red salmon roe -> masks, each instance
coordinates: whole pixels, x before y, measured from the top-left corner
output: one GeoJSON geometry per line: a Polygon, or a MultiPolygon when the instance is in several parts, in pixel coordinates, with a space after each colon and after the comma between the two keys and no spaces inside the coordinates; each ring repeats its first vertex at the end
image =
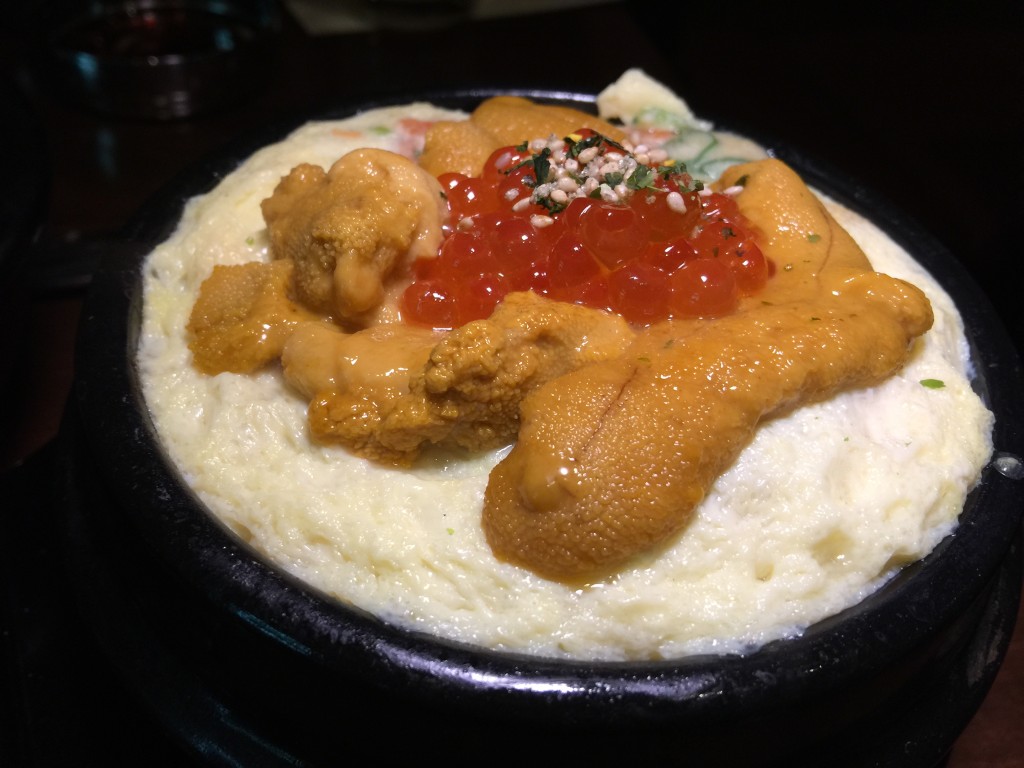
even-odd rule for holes
{"type": "Polygon", "coordinates": [[[562,140],[542,140],[498,149],[489,157],[479,178],[452,173],[439,176],[449,206],[450,222],[437,258],[418,260],[413,267],[413,282],[404,293],[399,306],[406,321],[435,328],[451,328],[488,316],[509,291],[530,290],[555,299],[617,312],[633,324],[644,325],[671,317],[716,317],[734,311],[740,298],[758,293],[774,271],[731,195],[705,190],[689,176],[681,163],[657,161],[656,155],[638,147],[635,152],[586,128],[562,140]]]}

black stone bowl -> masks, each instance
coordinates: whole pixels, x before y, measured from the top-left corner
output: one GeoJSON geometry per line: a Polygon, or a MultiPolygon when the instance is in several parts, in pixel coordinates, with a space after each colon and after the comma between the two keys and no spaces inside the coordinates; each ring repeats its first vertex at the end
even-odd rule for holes
{"type": "MultiPolygon", "coordinates": [[[[748,655],[711,655],[653,662],[595,663],[546,660],[467,647],[396,627],[295,581],[236,538],[197,501],[163,451],[141,395],[135,358],[141,311],[140,264],[147,253],[173,231],[187,198],[210,189],[254,149],[282,136],[310,116],[267,130],[193,170],[144,209],[124,232],[122,246],[101,265],[86,303],[77,357],[77,375],[66,427],[66,548],[77,577],[79,599],[101,642],[145,707],[202,762],[221,765],[329,765],[341,760],[438,757],[459,761],[527,758],[608,764],[629,760],[725,765],[933,766],[939,763],[981,702],[1006,651],[1020,594],[1021,462],[1024,451],[1023,377],[1016,350],[972,279],[942,246],[870,192],[776,141],[768,144],[817,188],[872,218],[938,278],[962,311],[977,372],[977,390],[995,414],[995,456],[967,501],[958,531],[863,602],[810,628],[800,638],[773,642],[748,655]]],[[[493,91],[417,94],[444,106],[470,108],[493,91]]],[[[593,109],[593,96],[527,91],[522,95],[593,109]]],[[[354,109],[315,116],[342,117],[354,109]]]]}

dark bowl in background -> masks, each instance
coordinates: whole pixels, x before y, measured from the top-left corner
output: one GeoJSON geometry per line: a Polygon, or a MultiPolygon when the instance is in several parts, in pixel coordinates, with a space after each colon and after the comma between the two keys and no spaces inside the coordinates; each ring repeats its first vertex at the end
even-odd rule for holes
{"type": "Polygon", "coordinates": [[[52,82],[71,102],[103,114],[121,117],[161,120],[187,118],[224,108],[252,96],[270,74],[281,23],[280,10],[275,0],[98,0],[77,5],[46,39],[46,72],[52,82]]]}
{"type": "MultiPolygon", "coordinates": [[[[357,109],[349,106],[265,130],[188,172],[139,212],[123,233],[120,252],[100,264],[83,312],[73,397],[62,436],[66,518],[63,544],[77,572],[78,597],[100,640],[145,707],[204,763],[327,766],[337,759],[448,758],[458,760],[504,758],[587,761],[598,765],[625,760],[681,760],[698,765],[933,766],[939,764],[988,691],[1010,639],[1021,587],[1021,463],[1024,447],[1024,375],[1016,352],[985,296],[946,249],[868,189],[776,141],[768,144],[812,185],[871,218],[917,258],[951,294],[962,312],[977,374],[976,389],[995,414],[995,456],[968,499],[957,532],[865,601],[810,628],[799,638],[773,642],[748,655],[700,656],[654,662],[569,662],[498,653],[412,633],[321,594],[284,573],[235,537],[199,503],[162,450],[140,391],[135,354],[142,302],[139,266],[149,251],[173,232],[187,198],[208,190],[252,152],[311,117],[340,118],[357,109]]],[[[415,94],[445,107],[470,108],[492,91],[415,94]]],[[[592,95],[524,90],[520,95],[593,109],[592,95]]]]}

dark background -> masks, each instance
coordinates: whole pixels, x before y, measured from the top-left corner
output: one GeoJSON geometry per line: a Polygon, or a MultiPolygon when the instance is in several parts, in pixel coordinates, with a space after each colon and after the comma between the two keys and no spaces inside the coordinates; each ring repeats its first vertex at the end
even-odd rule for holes
{"type": "MultiPolygon", "coordinates": [[[[73,371],[74,332],[92,260],[153,193],[208,155],[284,120],[368,99],[460,87],[530,87],[594,93],[634,65],[680,92],[697,114],[728,127],[777,139],[821,160],[907,215],[946,247],[978,283],[1020,348],[1024,347],[1020,274],[1024,163],[1024,4],[1018,2],[848,3],[676,2],[656,11],[645,3],[606,3],[560,11],[557,1],[540,13],[410,26],[383,15],[369,32],[311,35],[283,7],[281,35],[246,88],[222,98],[218,108],[178,121],[153,121],[96,112],[72,99],[53,74],[47,36],[83,2],[24,2],[6,10],[0,24],[0,80],[4,113],[0,122],[0,165],[6,176],[0,196],[0,308],[2,312],[0,469],[20,467],[38,458],[57,432],[73,371]]],[[[949,768],[1024,765],[1024,739],[1019,734],[1023,677],[1019,631],[993,693],[952,754],[949,768]]]]}

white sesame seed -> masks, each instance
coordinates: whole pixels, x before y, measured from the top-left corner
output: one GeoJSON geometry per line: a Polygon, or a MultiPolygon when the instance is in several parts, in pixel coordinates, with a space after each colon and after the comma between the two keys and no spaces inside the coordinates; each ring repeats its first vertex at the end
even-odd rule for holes
{"type": "Polygon", "coordinates": [[[666,197],[666,203],[670,210],[681,214],[686,213],[687,209],[683,196],[678,191],[670,191],[666,197]]]}
{"type": "Polygon", "coordinates": [[[592,161],[598,154],[598,147],[593,146],[585,149],[577,155],[579,162],[586,164],[592,161]]]}
{"type": "Polygon", "coordinates": [[[739,185],[733,185],[723,190],[723,194],[731,196],[737,195],[745,189],[739,185]]]}
{"type": "Polygon", "coordinates": [[[530,197],[526,197],[519,200],[512,205],[512,210],[516,212],[520,212],[526,209],[532,202],[530,197]]]}
{"type": "Polygon", "coordinates": [[[536,228],[543,228],[551,225],[555,220],[550,216],[539,214],[535,214],[530,217],[531,224],[536,228]]]}

